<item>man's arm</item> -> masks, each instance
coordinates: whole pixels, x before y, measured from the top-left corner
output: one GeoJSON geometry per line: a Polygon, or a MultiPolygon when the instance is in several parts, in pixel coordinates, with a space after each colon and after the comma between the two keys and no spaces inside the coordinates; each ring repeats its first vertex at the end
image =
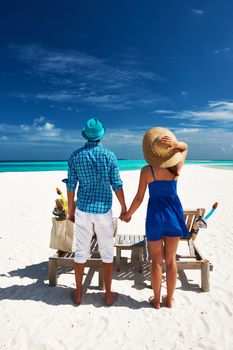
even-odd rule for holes
{"type": "Polygon", "coordinates": [[[120,217],[127,212],[127,209],[125,201],[123,188],[119,189],[121,190],[115,191],[115,193],[117,198],[121,206],[121,212],[120,217]]]}
{"type": "Polygon", "coordinates": [[[75,191],[69,191],[67,190],[68,207],[68,219],[73,222],[75,222],[75,203],[74,201],[75,191]]]}
{"type": "Polygon", "coordinates": [[[122,181],[120,177],[119,169],[119,165],[116,157],[112,153],[112,161],[110,173],[110,181],[112,188],[115,193],[118,200],[121,206],[121,212],[120,216],[126,213],[127,209],[124,196],[123,185],[122,181]]]}
{"type": "Polygon", "coordinates": [[[68,163],[68,174],[67,189],[68,209],[68,217],[70,221],[74,222],[75,204],[74,200],[75,194],[75,190],[77,185],[77,181],[78,181],[77,175],[74,162],[71,155],[71,157],[68,163]]]}

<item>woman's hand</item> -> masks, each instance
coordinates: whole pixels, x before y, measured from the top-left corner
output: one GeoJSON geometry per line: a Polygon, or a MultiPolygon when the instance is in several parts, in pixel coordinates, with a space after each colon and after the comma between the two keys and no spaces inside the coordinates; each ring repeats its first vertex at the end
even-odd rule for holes
{"type": "Polygon", "coordinates": [[[130,216],[128,212],[125,213],[120,216],[120,218],[121,220],[127,222],[129,222],[131,219],[131,214],[130,216]]]}
{"type": "Polygon", "coordinates": [[[173,150],[173,149],[177,148],[177,141],[173,140],[171,137],[167,136],[163,136],[160,141],[160,142],[169,146],[168,148],[169,150],[173,150]]]}
{"type": "Polygon", "coordinates": [[[162,143],[168,145],[168,148],[169,150],[178,149],[182,152],[187,152],[184,155],[184,159],[187,153],[188,147],[189,146],[185,143],[180,141],[176,141],[169,137],[170,136],[165,136],[159,141],[162,143]]]}

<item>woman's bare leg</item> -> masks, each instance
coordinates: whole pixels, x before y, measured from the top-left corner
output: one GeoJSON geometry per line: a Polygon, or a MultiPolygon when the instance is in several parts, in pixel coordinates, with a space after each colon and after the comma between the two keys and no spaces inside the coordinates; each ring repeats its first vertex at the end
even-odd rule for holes
{"type": "Polygon", "coordinates": [[[163,299],[166,303],[167,307],[171,308],[173,303],[173,297],[177,279],[177,270],[176,257],[176,253],[179,241],[179,237],[170,237],[166,236],[164,237],[165,247],[165,252],[166,274],[167,295],[163,297],[163,299]]]}
{"type": "Polygon", "coordinates": [[[160,307],[161,292],[162,272],[163,248],[162,250],[162,240],[158,240],[160,241],[152,241],[148,242],[151,255],[152,259],[151,274],[151,281],[154,294],[153,296],[149,298],[149,300],[150,304],[154,306],[154,308],[159,309],[160,307]]]}

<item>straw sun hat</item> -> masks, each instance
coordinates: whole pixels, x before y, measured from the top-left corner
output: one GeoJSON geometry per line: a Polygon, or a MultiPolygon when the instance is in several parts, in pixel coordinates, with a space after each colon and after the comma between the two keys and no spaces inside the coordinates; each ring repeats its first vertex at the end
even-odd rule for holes
{"type": "Polygon", "coordinates": [[[163,168],[168,168],[176,165],[180,162],[181,158],[181,153],[179,149],[169,149],[168,145],[160,142],[163,136],[170,136],[172,140],[177,141],[175,136],[169,129],[159,127],[155,127],[148,130],[145,135],[143,139],[143,149],[144,157],[148,164],[156,167],[163,168]]]}

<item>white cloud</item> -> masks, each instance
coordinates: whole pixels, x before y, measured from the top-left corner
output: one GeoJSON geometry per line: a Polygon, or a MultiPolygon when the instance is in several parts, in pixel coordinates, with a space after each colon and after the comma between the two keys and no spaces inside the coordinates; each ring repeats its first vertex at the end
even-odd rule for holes
{"type": "Polygon", "coordinates": [[[46,81],[47,91],[30,94],[26,94],[21,92],[12,94],[11,96],[24,99],[41,100],[46,100],[52,103],[56,102],[60,104],[69,103],[90,105],[90,103],[95,106],[110,110],[126,110],[138,107],[146,107],[153,108],[161,101],[166,98],[155,92],[154,86],[153,89],[145,88],[145,81],[150,81],[152,84],[156,82],[165,82],[164,78],[159,76],[156,72],[151,71],[142,60],[126,60],[119,57],[116,61],[115,57],[102,58],[96,57],[83,52],[75,51],[58,51],[48,50],[40,46],[26,45],[22,46],[10,46],[16,53],[16,57],[22,61],[33,79],[40,79],[40,81],[46,81]]]}
{"type": "Polygon", "coordinates": [[[43,127],[43,130],[47,130],[45,131],[51,130],[55,128],[55,125],[51,123],[47,122],[46,122],[43,127]]]}
{"type": "Polygon", "coordinates": [[[189,127],[191,128],[182,128],[176,129],[176,132],[180,134],[185,134],[196,133],[200,132],[201,129],[199,128],[195,128],[189,127]]]}
{"type": "MultiPolygon", "coordinates": [[[[98,91],[82,92],[78,91],[78,92],[73,91],[72,93],[65,91],[60,92],[42,93],[37,94],[33,95],[28,95],[27,98],[33,100],[56,102],[60,104],[69,103],[78,103],[80,104],[97,106],[98,108],[110,110],[127,110],[132,109],[138,107],[147,107],[149,108],[154,107],[160,102],[164,102],[169,100],[165,97],[155,93],[143,92],[139,95],[133,93],[115,92],[104,93],[103,89],[98,91]]],[[[13,98],[14,97],[22,98],[21,94],[14,94],[13,98]]],[[[71,106],[64,109],[71,111],[71,106]]],[[[54,105],[50,105],[51,108],[54,108],[54,105]]],[[[23,95],[24,100],[26,95],[23,95]]]]}
{"type": "Polygon", "coordinates": [[[28,131],[29,131],[31,127],[29,125],[21,124],[20,126],[20,130],[21,128],[22,130],[27,132],[28,131]]]}
{"type": "Polygon", "coordinates": [[[1,136],[1,133],[7,134],[7,138],[9,140],[16,140],[20,143],[21,142],[28,142],[32,140],[36,140],[39,141],[44,140],[48,140],[52,142],[58,140],[62,131],[52,123],[48,121],[47,122],[43,116],[39,118],[35,118],[31,125],[23,124],[18,125],[6,124],[0,124],[0,137],[6,137],[6,136],[1,136]]]}
{"type": "Polygon", "coordinates": [[[5,124],[0,124],[0,135],[1,133],[6,134],[17,134],[24,133],[24,127],[27,128],[27,126],[25,125],[23,125],[23,129],[21,125],[15,125],[9,124],[3,123],[5,124]]]}
{"type": "Polygon", "coordinates": [[[34,121],[34,123],[35,125],[41,123],[45,120],[45,117],[41,116],[39,118],[35,118],[34,121]]]}
{"type": "Polygon", "coordinates": [[[203,10],[199,9],[194,9],[193,7],[192,12],[193,14],[199,16],[203,16],[204,12],[203,10]]]}
{"type": "Polygon", "coordinates": [[[193,129],[194,128],[202,128],[202,124],[201,123],[197,124],[198,123],[193,123],[192,121],[191,125],[190,122],[187,123],[181,122],[179,124],[180,127],[186,127],[190,128],[190,126],[190,124],[193,129]]]}
{"type": "MultiPolygon", "coordinates": [[[[164,81],[164,79],[157,74],[143,67],[145,64],[139,60],[129,65],[119,59],[114,65],[110,58],[106,59],[92,56],[84,52],[74,51],[57,51],[47,50],[41,46],[29,45],[15,46],[17,45],[9,47],[18,53],[19,57],[23,62],[28,63],[35,74],[52,73],[60,75],[66,74],[72,78],[75,75],[85,78],[82,82],[89,79],[94,80],[100,80],[106,83],[115,83],[120,81],[125,82],[140,80],[164,81]]],[[[67,79],[67,83],[70,84],[71,80],[67,79]]]]}
{"type": "MultiPolygon", "coordinates": [[[[169,110],[167,113],[168,114],[165,118],[185,119],[186,120],[188,119],[202,121],[202,122],[207,121],[212,121],[220,123],[229,122],[233,122],[233,101],[210,101],[207,106],[202,109],[196,110],[173,111],[173,112],[169,110]]],[[[158,111],[154,111],[159,114],[159,109],[158,111]]],[[[165,114],[166,111],[162,112],[165,114]]]]}
{"type": "Polygon", "coordinates": [[[174,111],[170,110],[166,110],[161,109],[153,111],[157,114],[174,114],[174,111]]]}
{"type": "MultiPolygon", "coordinates": [[[[12,145],[18,149],[27,147],[29,151],[33,147],[41,148],[50,150],[50,146],[65,150],[68,149],[71,151],[84,145],[85,141],[81,135],[81,129],[64,129],[58,128],[53,124],[45,120],[40,126],[30,125],[30,130],[21,129],[18,125],[4,125],[4,129],[14,131],[14,133],[3,133],[2,125],[0,125],[0,140],[4,145],[3,140],[7,141],[7,145],[12,145]]],[[[189,159],[232,159],[232,149],[233,131],[224,128],[184,127],[175,127],[164,125],[174,132],[178,139],[189,143],[189,159]]],[[[103,145],[116,153],[119,158],[135,158],[142,159],[142,142],[144,134],[151,126],[143,125],[139,128],[106,128],[107,132],[102,141],[103,145]]]]}
{"type": "Polygon", "coordinates": [[[222,49],[218,49],[214,50],[214,54],[216,55],[221,54],[226,54],[230,52],[230,48],[228,47],[226,47],[222,49]]]}
{"type": "Polygon", "coordinates": [[[77,102],[76,101],[79,96],[79,95],[72,94],[64,92],[58,92],[60,93],[55,92],[53,93],[41,93],[34,95],[28,95],[28,99],[29,98],[37,100],[45,100],[57,102],[62,102],[60,103],[71,101],[77,102]]]}
{"type": "Polygon", "coordinates": [[[233,153],[231,148],[233,137],[233,131],[223,128],[200,128],[197,130],[191,128],[183,129],[177,128],[173,130],[176,134],[177,138],[183,140],[189,144],[189,151],[192,159],[232,159],[233,153]]]}

